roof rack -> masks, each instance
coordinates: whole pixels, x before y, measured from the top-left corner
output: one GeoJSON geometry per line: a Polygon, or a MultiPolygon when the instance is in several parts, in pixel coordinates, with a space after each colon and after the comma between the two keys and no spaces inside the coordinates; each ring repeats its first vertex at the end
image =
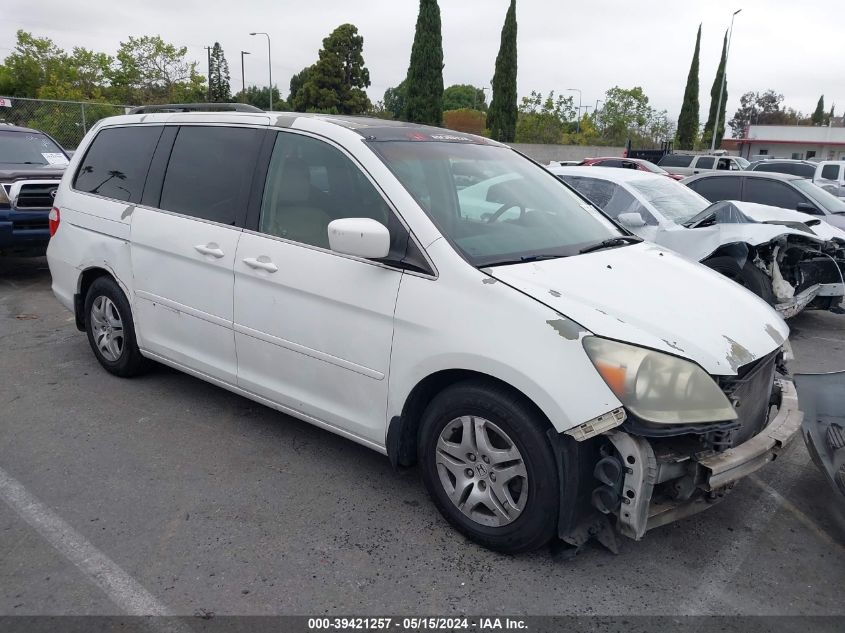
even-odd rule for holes
{"type": "Polygon", "coordinates": [[[264,111],[252,105],[241,103],[188,103],[184,104],[158,104],[134,107],[127,114],[147,114],[157,112],[190,112],[195,111],[218,112],[240,112],[263,113],[264,111]]]}

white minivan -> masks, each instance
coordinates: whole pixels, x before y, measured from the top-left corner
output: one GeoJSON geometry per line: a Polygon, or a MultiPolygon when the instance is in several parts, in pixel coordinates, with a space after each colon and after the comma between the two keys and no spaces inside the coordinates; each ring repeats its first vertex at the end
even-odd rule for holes
{"type": "Polygon", "coordinates": [[[505,146],[480,137],[424,126],[367,118],[289,113],[174,112],[113,117],[100,122],[86,135],[62,180],[52,212],[48,256],[55,295],[75,316],[101,366],[118,376],[133,376],[158,361],[385,453],[396,467],[418,465],[435,505],[456,528],[486,547],[512,552],[537,548],[556,536],[577,547],[593,536],[612,545],[619,533],[639,540],[646,531],[700,510],[723,497],[736,481],[766,464],[795,435],[801,420],[792,383],[784,375],[782,347],[789,332],[784,322],[767,303],[715,272],[630,234],[543,168],[505,146]]]}

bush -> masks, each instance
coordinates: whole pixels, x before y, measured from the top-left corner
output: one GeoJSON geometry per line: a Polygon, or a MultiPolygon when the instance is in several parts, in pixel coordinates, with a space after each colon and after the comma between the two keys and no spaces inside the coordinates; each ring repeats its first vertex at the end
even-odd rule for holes
{"type": "Polygon", "coordinates": [[[480,135],[483,135],[486,125],[486,114],[481,111],[468,108],[463,108],[455,110],[450,110],[443,112],[443,126],[452,130],[480,135]]]}

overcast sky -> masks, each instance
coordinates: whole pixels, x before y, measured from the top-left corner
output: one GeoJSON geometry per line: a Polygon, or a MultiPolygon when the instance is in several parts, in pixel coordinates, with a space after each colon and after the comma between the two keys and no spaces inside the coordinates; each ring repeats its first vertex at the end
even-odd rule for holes
{"type": "MultiPolygon", "coordinates": [[[[580,0],[517,0],[519,73],[518,86],[520,97],[532,90],[564,92],[568,88],[581,88],[584,106],[593,106],[610,86],[642,87],[655,108],[668,110],[673,120],[678,116],[699,22],[703,24],[700,75],[702,123],[706,115],[723,36],[734,10],[738,9],[728,70],[729,116],[736,109],[741,93],[772,88],[785,95],[785,105],[810,113],[823,93],[827,110],[834,101],[840,116],[845,105],[845,51],[841,5],[833,0],[580,0]]],[[[11,52],[18,28],[51,38],[62,48],[81,46],[114,54],[121,41],[132,35],[158,34],[166,40],[186,47],[204,75],[206,70],[205,46],[219,40],[229,61],[233,93],[241,88],[240,50],[251,51],[244,64],[247,84],[267,85],[267,38],[248,36],[250,31],[267,31],[271,35],[273,80],[286,98],[291,75],[315,61],[323,37],[343,22],[355,23],[364,38],[364,56],[373,83],[368,91],[373,102],[382,98],[385,89],[400,82],[406,74],[418,8],[415,0],[188,0],[143,0],[136,2],[113,0],[4,0],[0,28],[0,57],[11,52]]],[[[444,84],[463,83],[489,87],[508,0],[440,0],[444,54],[444,84]]]]}

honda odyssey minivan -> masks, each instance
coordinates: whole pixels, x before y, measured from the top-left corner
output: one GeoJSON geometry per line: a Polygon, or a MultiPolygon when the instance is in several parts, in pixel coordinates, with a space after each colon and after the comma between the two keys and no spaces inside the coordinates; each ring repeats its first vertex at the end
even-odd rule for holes
{"type": "Polygon", "coordinates": [[[632,235],[544,169],[499,142],[453,131],[368,118],[289,113],[175,112],[105,118],[86,135],[63,178],[51,214],[48,256],[55,296],[73,313],[102,368],[118,376],[137,376],[156,360],[384,453],[397,468],[417,464],[435,505],[452,525],[479,544],[508,553],[537,548],[556,536],[577,547],[593,536],[613,547],[619,534],[639,540],[649,530],[710,506],[742,478],[769,462],[795,434],[801,420],[792,383],[785,377],[782,348],[789,331],[777,313],[758,297],[709,269],[632,235]]]}

